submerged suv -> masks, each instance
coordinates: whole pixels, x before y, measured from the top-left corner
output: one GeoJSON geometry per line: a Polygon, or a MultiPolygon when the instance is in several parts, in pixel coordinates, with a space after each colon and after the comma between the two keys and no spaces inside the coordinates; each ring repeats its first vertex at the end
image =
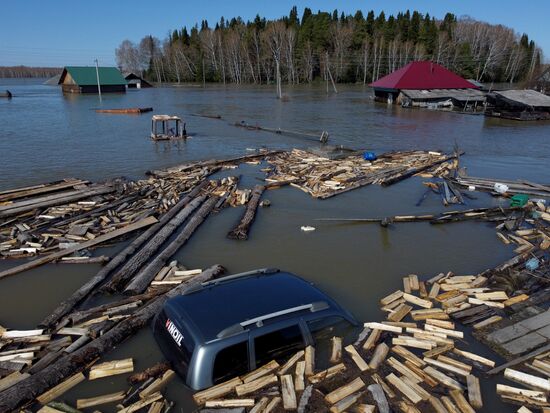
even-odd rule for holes
{"type": "Polygon", "coordinates": [[[190,388],[200,390],[246,373],[273,360],[282,363],[296,352],[308,345],[313,345],[323,336],[332,337],[337,329],[350,329],[358,325],[354,317],[312,284],[293,274],[273,269],[262,269],[225,277],[206,282],[191,291],[168,300],[153,322],[154,335],[163,353],[190,388]]]}

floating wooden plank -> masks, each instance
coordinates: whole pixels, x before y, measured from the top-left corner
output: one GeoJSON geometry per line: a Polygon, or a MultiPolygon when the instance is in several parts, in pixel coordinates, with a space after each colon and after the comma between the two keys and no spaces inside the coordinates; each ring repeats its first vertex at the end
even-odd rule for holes
{"type": "Polygon", "coordinates": [[[404,395],[413,403],[416,404],[423,400],[410,386],[409,386],[395,375],[392,373],[386,376],[386,380],[391,384],[404,395]]]}
{"type": "Polygon", "coordinates": [[[431,396],[428,400],[431,405],[436,413],[449,413],[448,411],[443,404],[437,397],[431,396]]]}
{"type": "Polygon", "coordinates": [[[471,353],[467,351],[461,350],[454,348],[452,352],[458,355],[485,365],[490,367],[494,367],[495,363],[493,360],[490,360],[484,357],[478,356],[477,354],[471,353]]]}
{"type": "Polygon", "coordinates": [[[444,370],[446,370],[454,374],[457,374],[461,376],[466,377],[469,375],[469,371],[462,370],[462,369],[454,366],[428,357],[424,357],[424,361],[429,364],[433,366],[438,367],[444,370]]]}
{"type": "Polygon", "coordinates": [[[407,385],[417,394],[423,399],[421,400],[427,401],[431,396],[429,392],[428,392],[420,386],[417,382],[413,380],[408,376],[403,376],[399,378],[407,385]]]}
{"type": "Polygon", "coordinates": [[[379,338],[381,333],[381,329],[372,329],[370,335],[362,346],[363,350],[367,351],[371,349],[375,345],[379,338]]]}
{"type": "Polygon", "coordinates": [[[481,293],[475,294],[475,298],[480,300],[487,301],[505,301],[509,299],[508,295],[503,291],[490,291],[492,292],[481,293]]]}
{"type": "Polygon", "coordinates": [[[346,370],[346,366],[342,363],[333,366],[325,370],[319,372],[309,377],[308,380],[310,383],[315,384],[335,376],[346,370]]]}
{"type": "Polygon", "coordinates": [[[416,383],[418,383],[422,381],[422,377],[418,375],[412,371],[404,365],[398,360],[392,357],[390,357],[386,362],[388,365],[396,371],[408,377],[413,381],[416,383]]]}
{"type": "Polygon", "coordinates": [[[161,377],[156,378],[153,382],[139,393],[140,398],[144,398],[162,389],[167,386],[170,381],[175,377],[175,373],[172,369],[168,369],[163,373],[161,377]]]}
{"type": "Polygon", "coordinates": [[[368,327],[372,329],[374,329],[393,332],[396,333],[402,333],[403,329],[401,327],[397,327],[381,323],[375,322],[366,322],[368,323],[364,323],[364,327],[368,327]]]}
{"type": "Polygon", "coordinates": [[[423,367],[426,363],[421,359],[415,355],[415,354],[403,347],[399,346],[392,346],[391,351],[407,360],[416,365],[419,367],[423,367]]]}
{"type": "Polygon", "coordinates": [[[471,372],[472,368],[472,366],[461,362],[453,358],[442,355],[437,355],[437,360],[454,366],[468,372],[471,372]]]}
{"type": "Polygon", "coordinates": [[[314,374],[315,366],[315,348],[311,346],[307,346],[305,349],[304,357],[305,361],[305,373],[306,377],[310,376],[314,374]]]}
{"type": "Polygon", "coordinates": [[[141,409],[163,398],[162,394],[159,391],[150,395],[145,398],[138,401],[122,409],[118,410],[118,413],[132,413],[141,409]]]}
{"type": "Polygon", "coordinates": [[[458,408],[448,396],[442,396],[441,399],[442,402],[449,413],[461,413],[461,412],[458,408]]]}
{"type": "Polygon", "coordinates": [[[495,368],[489,371],[488,374],[496,374],[509,367],[514,366],[539,355],[550,351],[550,343],[544,346],[537,349],[518,358],[514,359],[495,368]]]}
{"type": "Polygon", "coordinates": [[[440,346],[433,348],[433,349],[423,353],[424,358],[425,357],[434,357],[440,354],[442,354],[449,351],[453,349],[454,345],[450,344],[447,345],[440,346]]]}
{"type": "Polygon", "coordinates": [[[282,375],[287,373],[304,355],[304,350],[300,350],[291,357],[277,372],[278,375],[282,375]]]}
{"type": "Polygon", "coordinates": [[[494,323],[498,322],[502,320],[502,316],[495,315],[472,325],[472,328],[476,330],[487,327],[488,326],[494,323]]]}
{"type": "Polygon", "coordinates": [[[273,384],[278,383],[278,377],[274,374],[269,374],[271,375],[264,376],[250,382],[241,384],[235,387],[236,394],[240,397],[241,396],[249,394],[267,386],[273,384]]]}
{"type": "Polygon", "coordinates": [[[417,375],[421,377],[422,377],[422,381],[427,384],[432,388],[438,385],[438,382],[430,376],[424,372],[421,368],[407,360],[406,360],[404,364],[408,368],[412,371],[417,375]]]}
{"type": "Polygon", "coordinates": [[[479,379],[472,375],[467,376],[467,380],[468,398],[471,406],[475,409],[482,409],[483,405],[479,379]]]}
{"type": "Polygon", "coordinates": [[[369,368],[373,370],[377,370],[380,365],[384,360],[389,352],[389,347],[384,343],[380,343],[375,349],[371,359],[368,365],[369,368]]]}
{"type": "Polygon", "coordinates": [[[358,377],[352,381],[340,387],[326,395],[325,398],[326,402],[332,405],[346,397],[360,390],[365,387],[365,385],[362,379],[358,377]]]}
{"type": "Polygon", "coordinates": [[[341,361],[342,355],[342,338],[340,337],[333,337],[331,340],[332,345],[330,361],[332,363],[338,363],[341,361]]]}
{"type": "Polygon", "coordinates": [[[428,295],[428,298],[433,299],[435,299],[439,293],[440,289],[440,284],[438,283],[434,283],[432,286],[428,295]]]}
{"type": "Polygon", "coordinates": [[[293,379],[291,375],[283,375],[280,377],[281,381],[281,393],[283,402],[283,406],[285,410],[295,410],[297,407],[296,393],[294,387],[293,379]]]}
{"type": "Polygon", "coordinates": [[[408,305],[404,304],[400,304],[394,311],[388,315],[387,319],[391,321],[398,322],[402,320],[412,309],[412,307],[408,305]]]}
{"type": "Polygon", "coordinates": [[[459,338],[463,338],[464,336],[463,332],[459,331],[442,328],[437,326],[426,323],[425,326],[425,330],[433,332],[442,333],[448,336],[459,338]]]}
{"type": "Polygon", "coordinates": [[[400,290],[398,290],[393,293],[385,297],[380,300],[380,305],[385,306],[399,299],[403,296],[403,292],[400,290]]]}
{"type": "Polygon", "coordinates": [[[454,330],[455,326],[454,322],[443,320],[432,319],[428,319],[427,321],[426,319],[426,324],[436,326],[442,328],[454,330]]]}
{"type": "Polygon", "coordinates": [[[273,360],[268,363],[245,375],[240,378],[245,383],[255,380],[270,373],[274,370],[280,367],[279,362],[273,360]]]}
{"type": "Polygon", "coordinates": [[[429,365],[428,367],[424,368],[424,372],[432,377],[443,385],[451,389],[463,390],[463,386],[460,383],[444,374],[429,365]]]}
{"type": "Polygon", "coordinates": [[[56,333],[56,334],[63,335],[72,335],[81,336],[89,334],[89,330],[85,328],[66,327],[59,329],[56,333]]]}
{"type": "Polygon", "coordinates": [[[1,338],[6,340],[9,339],[26,337],[35,336],[41,336],[44,330],[40,329],[36,329],[38,330],[16,330],[4,331],[1,336],[1,338]]]}
{"type": "Polygon", "coordinates": [[[277,397],[272,398],[269,402],[265,408],[262,413],[270,413],[274,411],[278,406],[281,402],[281,397],[275,396],[277,397]]]}
{"type": "Polygon", "coordinates": [[[94,239],[81,243],[69,248],[38,258],[24,264],[16,266],[0,272],[0,279],[25,271],[72,254],[77,251],[89,248],[145,227],[153,224],[157,222],[157,219],[153,217],[148,217],[137,222],[96,237],[94,239]]]}
{"type": "MultiPolygon", "coordinates": [[[[300,361],[296,363],[296,366],[294,378],[295,390],[297,391],[301,391],[305,390],[305,361],[300,361]]],[[[313,376],[310,376],[310,381],[313,376]]]]}
{"type": "Polygon", "coordinates": [[[261,413],[265,409],[269,402],[269,398],[267,397],[262,397],[254,406],[249,412],[250,413],[261,413]]]}
{"type": "Polygon", "coordinates": [[[210,400],[205,402],[205,408],[227,408],[248,407],[252,407],[256,404],[254,399],[225,399],[223,400],[210,400]]]}
{"type": "Polygon", "coordinates": [[[404,292],[409,294],[411,293],[410,280],[408,276],[407,276],[403,278],[403,290],[404,292]]]}
{"type": "MultiPolygon", "coordinates": [[[[376,403],[380,413],[390,413],[390,409],[383,389],[381,384],[372,384],[368,386],[368,389],[376,403]]],[[[393,392],[389,391],[393,394],[393,392]]]]}
{"type": "Polygon", "coordinates": [[[527,294],[522,294],[512,297],[502,303],[506,306],[504,307],[506,307],[522,302],[530,298],[529,297],[527,294]]]}
{"type": "Polygon", "coordinates": [[[475,411],[472,407],[468,402],[461,391],[457,390],[451,390],[450,393],[451,397],[458,407],[462,413],[475,413],[475,411]]]}
{"type": "Polygon", "coordinates": [[[485,305],[488,307],[500,308],[504,308],[505,306],[503,303],[490,301],[485,301],[475,298],[470,298],[472,297],[468,298],[468,302],[471,304],[478,305],[485,305]]]}
{"type": "Polygon", "coordinates": [[[235,387],[242,384],[242,380],[237,377],[209,388],[198,392],[193,395],[193,398],[197,404],[201,405],[208,400],[221,398],[221,397],[234,391],[235,387]]]}
{"type": "Polygon", "coordinates": [[[20,373],[19,371],[15,371],[10,374],[0,379],[0,392],[18,383],[26,378],[30,376],[30,374],[28,373],[20,373]]]}
{"type": "Polygon", "coordinates": [[[504,377],[512,381],[532,387],[546,391],[550,393],[550,380],[542,378],[515,370],[508,368],[506,368],[504,372],[504,377]]]}
{"type": "Polygon", "coordinates": [[[429,342],[412,338],[404,338],[406,337],[401,338],[397,337],[392,339],[392,344],[394,345],[398,345],[408,347],[418,348],[421,349],[430,350],[435,347],[437,347],[435,345],[429,342]]]}
{"type": "Polygon", "coordinates": [[[422,299],[411,294],[404,293],[402,298],[406,301],[423,308],[429,309],[433,307],[433,302],[426,300],[422,299]]]}
{"type": "Polygon", "coordinates": [[[85,376],[80,372],[61,382],[61,383],[42,394],[36,398],[40,403],[44,405],[54,400],[81,382],[85,380],[85,376]]]}
{"type": "Polygon", "coordinates": [[[134,371],[133,361],[132,357],[125,359],[106,362],[99,364],[95,365],[90,369],[89,376],[89,380],[94,380],[100,378],[132,372],[134,371]]]}
{"type": "Polygon", "coordinates": [[[514,387],[502,384],[497,384],[496,389],[497,394],[509,394],[523,396],[527,397],[534,400],[542,402],[546,402],[546,395],[544,392],[514,387]]]}
{"type": "Polygon", "coordinates": [[[357,402],[358,399],[362,396],[362,392],[357,392],[357,393],[349,395],[336,403],[332,406],[330,408],[330,412],[333,413],[342,413],[346,411],[346,409],[347,409],[357,402]]]}
{"type": "Polygon", "coordinates": [[[349,345],[345,347],[345,351],[349,354],[361,372],[363,372],[369,369],[369,364],[367,364],[365,360],[362,358],[353,345],[349,345]]]}
{"type": "Polygon", "coordinates": [[[123,400],[125,396],[126,392],[124,391],[121,391],[113,393],[84,399],[77,399],[76,404],[77,409],[81,409],[111,403],[117,402],[123,400]]]}

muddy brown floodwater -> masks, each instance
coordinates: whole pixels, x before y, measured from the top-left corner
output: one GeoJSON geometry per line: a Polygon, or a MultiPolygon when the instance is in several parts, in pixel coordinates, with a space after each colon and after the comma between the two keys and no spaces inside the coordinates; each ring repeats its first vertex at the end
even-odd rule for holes
{"type": "MultiPolygon", "coordinates": [[[[15,98],[0,102],[0,190],[72,177],[96,181],[117,176],[141,178],[146,170],[163,168],[191,160],[228,157],[243,154],[250,148],[305,148],[318,146],[317,142],[256,131],[249,131],[229,125],[241,120],[266,126],[314,133],[328,130],[331,143],[375,151],[420,149],[452,151],[456,144],[467,153],[461,161],[471,175],[507,179],[523,179],[550,184],[550,123],[513,122],[460,114],[400,108],[372,102],[370,89],[359,86],[339,86],[340,93],[327,95],[323,87],[305,86],[287,88],[288,102],[275,100],[273,90],[265,87],[191,87],[146,89],[121,95],[105,95],[101,104],[95,96],[63,96],[58,88],[35,81],[0,79],[0,89],[10,88],[15,98]],[[156,112],[183,116],[193,137],[182,143],[154,143],[149,139],[150,115],[120,116],[95,113],[94,108],[150,107],[156,112]],[[193,117],[191,113],[220,114],[224,120],[193,117]]],[[[248,241],[233,241],[225,237],[243,211],[239,208],[227,209],[208,219],[176,257],[187,268],[204,268],[220,263],[231,273],[262,267],[277,267],[297,273],[320,286],[362,320],[378,320],[382,317],[377,300],[402,286],[402,277],[412,272],[425,279],[445,270],[461,275],[477,273],[513,256],[512,247],[502,245],[490,224],[468,222],[434,226],[427,223],[412,223],[383,228],[375,224],[350,224],[322,223],[314,219],[328,217],[377,217],[445,211],[439,199],[432,195],[419,207],[414,206],[424,191],[421,178],[412,178],[387,188],[371,186],[321,201],[291,187],[266,192],[263,199],[270,199],[272,207],[259,210],[248,241]],[[312,225],[318,230],[308,233],[300,232],[300,225],[312,225]]],[[[0,281],[0,325],[11,328],[31,328],[99,269],[98,265],[49,265],[0,281]]],[[[138,371],[163,358],[147,328],[105,356],[106,360],[133,356],[138,371]]],[[[83,383],[62,397],[68,402],[128,388],[124,375],[83,383]]],[[[191,395],[178,378],[170,384],[166,396],[177,403],[175,412],[193,411],[191,395]]],[[[495,380],[481,380],[486,412],[515,411],[511,406],[502,404],[495,394],[495,380]]],[[[242,174],[241,187],[251,187],[262,177],[261,166],[245,165],[223,174],[242,174]]],[[[502,202],[481,192],[465,207],[494,206],[502,202]]],[[[498,361],[498,357],[472,339],[468,339],[470,350],[498,361]]],[[[124,245],[118,245],[95,252],[113,254],[124,245]]],[[[0,271],[16,263],[0,260],[0,271]]]]}

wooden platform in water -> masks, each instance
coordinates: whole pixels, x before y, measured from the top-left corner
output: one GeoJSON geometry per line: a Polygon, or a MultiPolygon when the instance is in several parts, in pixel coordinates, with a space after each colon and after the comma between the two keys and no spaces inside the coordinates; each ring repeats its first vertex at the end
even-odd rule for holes
{"type": "Polygon", "coordinates": [[[517,356],[550,343],[550,309],[546,311],[492,332],[486,336],[486,340],[493,346],[502,350],[510,355],[517,356]]]}

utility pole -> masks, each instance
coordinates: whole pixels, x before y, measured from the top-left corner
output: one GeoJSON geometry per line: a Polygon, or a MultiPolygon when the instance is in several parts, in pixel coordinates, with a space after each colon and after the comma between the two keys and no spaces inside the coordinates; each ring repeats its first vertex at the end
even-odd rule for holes
{"type": "Polygon", "coordinates": [[[95,59],[96,67],[96,76],[97,80],[98,92],[100,103],[102,100],[101,91],[99,74],[98,59],[95,59]]]}

